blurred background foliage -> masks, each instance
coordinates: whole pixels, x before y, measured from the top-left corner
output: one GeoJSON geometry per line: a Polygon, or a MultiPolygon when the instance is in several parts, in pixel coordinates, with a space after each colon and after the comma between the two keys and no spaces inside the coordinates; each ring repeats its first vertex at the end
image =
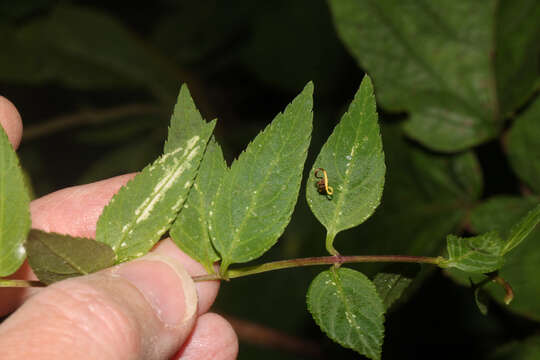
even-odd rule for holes
{"type": "MultiPolygon", "coordinates": [[[[347,106],[366,71],[374,78],[388,171],[382,205],[367,223],[339,235],[334,246],[345,254],[386,254],[441,255],[448,232],[469,235],[494,229],[505,232],[512,223],[540,200],[540,103],[538,99],[540,62],[540,3],[535,0],[443,0],[436,4],[413,0],[306,0],[259,2],[245,0],[217,1],[158,0],[153,2],[32,0],[16,1],[0,0],[0,92],[18,107],[26,127],[19,153],[37,197],[65,187],[139,170],[159,155],[180,84],[186,81],[201,112],[208,119],[219,118],[216,134],[229,163],[311,79],[315,82],[314,134],[307,169],[347,106]]],[[[515,288],[516,300],[509,308],[501,305],[501,289],[490,287],[489,313],[485,317],[476,309],[471,289],[459,286],[460,276],[417,266],[397,269],[405,273],[417,273],[416,281],[387,316],[383,359],[451,359],[456,358],[539,359],[540,281],[540,230],[536,230],[514,255],[502,274],[515,288]]],[[[231,319],[241,338],[240,359],[264,359],[357,358],[353,352],[339,347],[326,338],[311,319],[305,307],[305,294],[310,281],[321,269],[295,269],[225,282],[214,309],[231,319]]],[[[324,229],[309,212],[302,192],[293,219],[277,246],[258,261],[324,255],[324,229]]],[[[385,267],[368,265],[356,267],[372,276],[385,267]]]]}

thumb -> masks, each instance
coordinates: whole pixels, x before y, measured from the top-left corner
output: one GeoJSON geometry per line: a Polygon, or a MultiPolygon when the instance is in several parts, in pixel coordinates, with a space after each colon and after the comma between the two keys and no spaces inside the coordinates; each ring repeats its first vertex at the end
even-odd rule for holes
{"type": "Polygon", "coordinates": [[[70,279],[53,284],[31,298],[0,326],[0,345],[4,359],[19,359],[23,358],[44,359],[72,358],[77,359],[167,359],[177,351],[188,337],[194,325],[197,308],[197,293],[192,279],[177,260],[160,255],[149,254],[141,258],[88,276],[70,279]]]}

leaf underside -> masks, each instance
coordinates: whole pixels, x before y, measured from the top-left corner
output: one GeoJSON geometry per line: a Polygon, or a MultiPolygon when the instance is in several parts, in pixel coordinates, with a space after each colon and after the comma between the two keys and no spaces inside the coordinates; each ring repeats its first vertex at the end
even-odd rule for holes
{"type": "Polygon", "coordinates": [[[193,258],[203,264],[209,273],[213,271],[213,263],[219,260],[220,256],[215,250],[211,242],[209,231],[209,215],[213,208],[212,203],[220,183],[224,178],[227,168],[221,149],[214,139],[211,139],[208,145],[197,176],[194,185],[190,191],[188,199],[171,228],[170,235],[175,243],[185,252],[193,258]]]}
{"type": "MultiPolygon", "coordinates": [[[[188,117],[178,116],[178,106],[171,120],[170,131],[166,146],[167,152],[147,167],[118,192],[104,209],[97,223],[96,239],[111,246],[117,255],[117,261],[122,262],[141,256],[148,252],[169,229],[186,199],[195,177],[206,147],[215,125],[215,121],[207,123],[197,114],[190,112],[188,117]],[[173,130],[178,128],[190,128],[190,138],[173,130]],[[182,123],[189,124],[185,127],[182,123]]],[[[179,97],[179,106],[192,107],[192,101],[187,88],[183,87],[179,97]]]]}
{"type": "Polygon", "coordinates": [[[102,269],[107,268],[115,264],[116,255],[112,249],[107,245],[96,241],[92,239],[76,237],[54,233],[49,233],[34,229],[30,231],[26,244],[26,248],[28,255],[28,260],[33,271],[41,282],[48,284],[68,278],[78,276],[89,274],[102,269]]]}
{"type": "Polygon", "coordinates": [[[442,264],[443,266],[454,267],[466,272],[475,273],[488,273],[500,269],[503,263],[503,257],[502,255],[503,241],[497,231],[495,231],[473,237],[463,238],[453,235],[448,235],[447,240],[447,246],[449,259],[442,264]]]}
{"type": "Polygon", "coordinates": [[[25,259],[26,253],[23,245],[30,227],[30,220],[29,205],[30,201],[28,192],[25,186],[23,173],[16,154],[6,134],[0,125],[0,276],[6,276],[11,274],[19,268],[25,259]]]}
{"type": "MultiPolygon", "coordinates": [[[[516,296],[507,309],[519,315],[540,322],[540,302],[536,299],[540,298],[540,279],[537,275],[540,258],[540,229],[537,227],[516,247],[505,254],[504,265],[499,271],[499,275],[507,281],[512,287],[516,296]]],[[[511,239],[511,230],[527,218],[527,214],[534,210],[538,205],[538,200],[536,196],[523,197],[513,196],[496,196],[488,199],[472,210],[470,217],[471,228],[475,232],[480,233],[492,230],[498,230],[505,239],[511,239]]],[[[469,286],[469,276],[476,283],[483,280],[483,276],[479,275],[476,277],[454,269],[449,269],[445,271],[455,280],[462,285],[469,286]]],[[[497,302],[504,304],[504,292],[498,284],[490,283],[483,287],[497,302]]]]}
{"type": "Polygon", "coordinates": [[[503,249],[502,250],[503,255],[507,253],[513,249],[525,240],[530,233],[535,229],[537,225],[540,221],[540,205],[538,205],[531,210],[517,223],[510,228],[509,234],[503,249]]]}

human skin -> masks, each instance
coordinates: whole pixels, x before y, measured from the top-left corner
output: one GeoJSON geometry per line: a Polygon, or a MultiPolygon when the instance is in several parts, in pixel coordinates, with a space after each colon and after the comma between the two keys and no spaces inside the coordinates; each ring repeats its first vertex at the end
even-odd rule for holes
{"type": "MultiPolygon", "coordinates": [[[[60,358],[101,359],[235,359],[238,351],[237,337],[229,323],[219,315],[208,312],[218,292],[219,283],[214,281],[194,283],[190,276],[205,274],[204,268],[180,250],[170,239],[162,240],[147,256],[93,274],[61,281],[45,288],[0,288],[0,316],[12,313],[0,326],[0,347],[3,359],[55,359],[60,358]]],[[[75,236],[95,237],[97,219],[111,198],[135,174],[129,174],[90,184],[63,189],[32,201],[30,208],[33,228],[75,236]]],[[[17,149],[22,136],[22,123],[20,115],[12,103],[0,95],[0,125],[4,128],[13,147],[17,149]]],[[[26,261],[11,278],[32,280],[36,278],[26,261]]]]}

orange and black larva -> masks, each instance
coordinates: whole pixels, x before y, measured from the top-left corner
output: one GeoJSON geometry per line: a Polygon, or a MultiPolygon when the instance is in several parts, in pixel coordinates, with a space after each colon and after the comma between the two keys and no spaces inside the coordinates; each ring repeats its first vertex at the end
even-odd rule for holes
{"type": "Polygon", "coordinates": [[[332,195],[333,193],[333,189],[332,187],[328,185],[328,178],[327,173],[323,168],[319,168],[315,170],[314,176],[318,179],[320,179],[316,184],[319,193],[328,195],[332,195]],[[320,176],[321,171],[322,172],[322,176],[320,176]]]}

